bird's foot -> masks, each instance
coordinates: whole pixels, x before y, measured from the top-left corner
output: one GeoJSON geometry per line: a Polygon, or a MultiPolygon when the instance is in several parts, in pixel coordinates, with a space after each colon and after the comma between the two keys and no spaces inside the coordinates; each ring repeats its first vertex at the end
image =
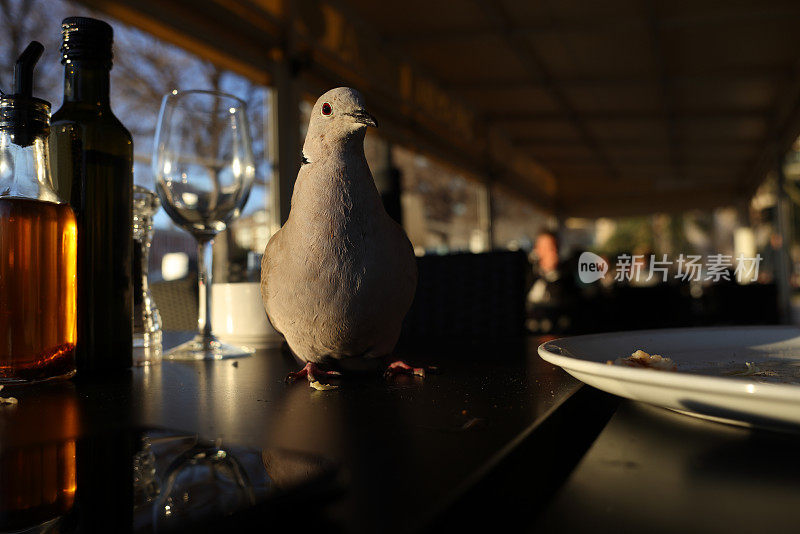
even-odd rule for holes
{"type": "Polygon", "coordinates": [[[393,377],[399,375],[409,375],[418,376],[424,378],[426,374],[425,368],[416,368],[409,365],[401,360],[391,362],[384,373],[384,377],[387,378],[393,377]]]}
{"type": "Polygon", "coordinates": [[[318,390],[336,389],[338,386],[319,382],[319,378],[326,379],[332,377],[338,377],[342,374],[337,371],[326,371],[321,369],[314,363],[308,362],[302,369],[296,372],[289,373],[284,381],[287,383],[292,383],[306,377],[311,387],[318,390]]]}

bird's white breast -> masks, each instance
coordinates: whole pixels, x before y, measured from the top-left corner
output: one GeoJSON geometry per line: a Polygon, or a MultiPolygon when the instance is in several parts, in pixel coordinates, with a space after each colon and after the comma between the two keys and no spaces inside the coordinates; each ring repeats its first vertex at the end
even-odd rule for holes
{"type": "Polygon", "coordinates": [[[408,254],[407,245],[396,241],[394,224],[385,213],[365,161],[362,165],[348,166],[304,166],[299,175],[289,220],[281,231],[284,251],[280,262],[273,261],[267,286],[282,286],[269,291],[268,312],[276,327],[283,332],[293,349],[304,359],[311,359],[302,352],[310,355],[326,353],[341,357],[366,353],[387,336],[394,336],[393,345],[401,322],[410,302],[407,278],[408,263],[397,260],[408,254]]]}

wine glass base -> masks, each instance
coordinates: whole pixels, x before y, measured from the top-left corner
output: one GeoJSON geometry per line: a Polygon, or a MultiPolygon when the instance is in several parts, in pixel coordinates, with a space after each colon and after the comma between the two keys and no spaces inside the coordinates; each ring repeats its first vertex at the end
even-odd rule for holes
{"type": "Polygon", "coordinates": [[[232,358],[238,358],[251,356],[256,350],[248,347],[231,345],[220,342],[216,337],[206,338],[199,334],[195,338],[176,347],[164,354],[163,359],[185,361],[220,360],[232,358]]]}

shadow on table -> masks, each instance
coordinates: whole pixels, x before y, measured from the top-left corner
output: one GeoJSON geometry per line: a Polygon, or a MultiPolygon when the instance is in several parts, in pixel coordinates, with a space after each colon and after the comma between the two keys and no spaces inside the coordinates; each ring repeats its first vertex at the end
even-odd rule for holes
{"type": "Polygon", "coordinates": [[[800,436],[737,427],[700,420],[643,404],[625,401],[537,522],[532,523],[529,531],[546,532],[796,532],[796,506],[800,499],[800,466],[796,452],[800,447],[800,436]]]}

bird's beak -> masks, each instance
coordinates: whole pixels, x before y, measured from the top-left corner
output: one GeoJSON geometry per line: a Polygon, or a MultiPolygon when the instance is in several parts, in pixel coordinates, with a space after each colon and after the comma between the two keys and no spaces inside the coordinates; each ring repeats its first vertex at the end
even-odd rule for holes
{"type": "Polygon", "coordinates": [[[358,123],[367,125],[368,126],[377,127],[378,125],[376,119],[369,113],[363,109],[360,109],[348,114],[351,117],[358,123]]]}

